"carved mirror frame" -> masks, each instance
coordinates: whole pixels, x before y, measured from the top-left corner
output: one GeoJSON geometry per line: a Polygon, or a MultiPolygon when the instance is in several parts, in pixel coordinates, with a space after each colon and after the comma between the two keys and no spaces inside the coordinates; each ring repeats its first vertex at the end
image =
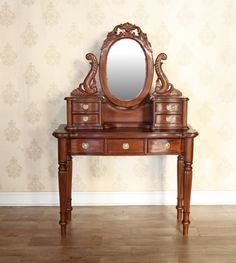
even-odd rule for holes
{"type": "Polygon", "coordinates": [[[104,94],[106,98],[116,106],[120,107],[127,108],[133,107],[139,105],[149,94],[151,89],[153,78],[154,69],[151,45],[148,40],[146,34],[142,32],[142,30],[138,26],[128,23],[124,23],[126,24],[121,24],[116,26],[113,31],[109,32],[106,39],[105,39],[101,48],[99,67],[99,74],[101,87],[104,94]],[[110,89],[108,85],[107,74],[107,60],[109,52],[111,48],[115,43],[122,39],[131,39],[137,42],[141,47],[143,51],[145,56],[146,66],[146,75],[143,88],[135,98],[127,100],[120,99],[112,94],[110,89]]]}
{"type": "Polygon", "coordinates": [[[160,53],[157,57],[154,65],[153,63],[152,50],[151,45],[147,38],[147,36],[138,26],[128,23],[126,23],[115,26],[113,30],[107,34],[107,37],[104,41],[101,49],[100,58],[100,63],[98,63],[96,56],[92,53],[86,54],[86,59],[90,61],[91,68],[84,80],[78,87],[71,92],[71,96],[98,96],[99,94],[96,82],[96,74],[99,67],[99,73],[101,88],[106,98],[116,106],[126,108],[132,107],[138,105],[147,98],[150,92],[153,80],[154,68],[156,72],[157,78],[154,90],[151,97],[169,96],[174,97],[179,97],[183,94],[170,83],[162,69],[163,60],[167,60],[167,55],[164,53],[160,53]],[[129,100],[122,100],[112,95],[108,85],[106,70],[107,62],[107,57],[110,49],[115,43],[122,39],[131,39],[137,42],[141,47],[144,53],[146,61],[146,75],[144,87],[136,98],[129,100]]]}

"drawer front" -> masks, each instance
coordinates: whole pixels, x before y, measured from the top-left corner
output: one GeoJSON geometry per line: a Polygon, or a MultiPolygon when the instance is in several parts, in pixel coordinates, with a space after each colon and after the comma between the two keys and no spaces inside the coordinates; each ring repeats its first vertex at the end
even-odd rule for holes
{"type": "Polygon", "coordinates": [[[160,124],[177,125],[181,125],[182,123],[182,115],[173,115],[175,114],[171,115],[170,114],[168,115],[155,115],[155,123],[160,124]]]}
{"type": "Polygon", "coordinates": [[[142,139],[126,139],[128,140],[122,139],[108,139],[107,145],[108,149],[108,153],[119,153],[123,154],[132,153],[144,153],[144,140],[142,139]]]}
{"type": "Polygon", "coordinates": [[[73,106],[72,112],[80,112],[84,113],[89,112],[97,112],[99,111],[99,107],[98,103],[85,102],[83,103],[74,102],[72,108],[73,106]]]}
{"type": "Polygon", "coordinates": [[[155,112],[159,114],[170,114],[172,113],[177,114],[181,114],[182,112],[182,103],[173,103],[175,102],[171,103],[157,102],[155,104],[155,112]]]}
{"type": "Polygon", "coordinates": [[[168,154],[166,153],[173,154],[179,154],[181,151],[181,140],[177,140],[153,139],[149,139],[148,142],[148,153],[163,153],[168,154]]]}
{"type": "Polygon", "coordinates": [[[94,124],[99,123],[99,115],[97,114],[74,114],[72,118],[73,119],[73,123],[76,124],[94,124]]]}
{"type": "Polygon", "coordinates": [[[72,154],[85,153],[91,154],[92,153],[103,153],[104,151],[104,140],[102,139],[71,139],[71,152],[72,154]]]}

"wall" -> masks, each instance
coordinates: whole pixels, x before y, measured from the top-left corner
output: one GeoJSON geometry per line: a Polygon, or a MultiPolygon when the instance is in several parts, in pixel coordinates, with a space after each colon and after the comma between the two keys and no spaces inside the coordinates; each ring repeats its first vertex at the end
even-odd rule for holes
{"type": "MultiPolygon", "coordinates": [[[[0,95],[1,119],[0,128],[1,152],[0,165],[1,169],[0,184],[0,192],[24,192],[57,191],[57,148],[56,139],[50,136],[58,124],[66,121],[66,111],[64,97],[82,81],[89,68],[85,56],[89,51],[99,55],[99,49],[107,33],[117,24],[129,21],[138,25],[146,32],[154,50],[154,57],[159,53],[164,52],[168,54],[168,60],[163,64],[169,80],[189,98],[189,120],[201,135],[196,138],[194,170],[193,190],[203,191],[207,190],[222,191],[236,190],[235,144],[236,140],[235,104],[236,92],[234,85],[236,81],[235,67],[236,63],[236,15],[236,5],[233,1],[213,1],[207,0],[189,1],[160,0],[156,1],[100,0],[72,0],[56,1],[16,0],[8,1],[0,0],[0,95]]],[[[175,167],[176,157],[82,157],[74,161],[74,191],[128,191],[171,191],[176,189],[175,167]]]]}

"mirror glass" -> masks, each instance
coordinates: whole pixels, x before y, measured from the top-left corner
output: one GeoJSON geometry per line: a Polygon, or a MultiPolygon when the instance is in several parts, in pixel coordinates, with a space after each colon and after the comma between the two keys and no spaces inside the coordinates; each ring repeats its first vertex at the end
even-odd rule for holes
{"type": "Polygon", "coordinates": [[[114,43],[110,49],[108,53],[107,60],[107,64],[106,68],[107,76],[108,86],[112,95],[120,99],[129,100],[136,98],[140,93],[144,87],[146,76],[146,62],[145,55],[143,50],[137,41],[130,39],[122,39],[114,43]]]}

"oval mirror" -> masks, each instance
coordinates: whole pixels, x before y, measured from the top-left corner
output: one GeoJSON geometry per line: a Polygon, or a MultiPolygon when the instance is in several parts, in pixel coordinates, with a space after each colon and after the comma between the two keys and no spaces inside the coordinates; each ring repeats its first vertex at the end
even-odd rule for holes
{"type": "Polygon", "coordinates": [[[137,106],[148,96],[151,88],[153,77],[153,70],[154,70],[151,46],[146,36],[138,26],[127,23],[116,26],[112,31],[108,33],[107,37],[104,41],[101,50],[99,66],[99,74],[101,87],[106,98],[115,105],[124,108],[137,106]]]}
{"type": "Polygon", "coordinates": [[[146,76],[146,62],[145,55],[142,48],[137,41],[130,39],[121,39],[114,44],[110,49],[107,58],[107,63],[106,67],[108,87],[112,95],[120,99],[125,100],[130,100],[136,98],[140,93],[144,87],[145,80],[146,76]]]}

